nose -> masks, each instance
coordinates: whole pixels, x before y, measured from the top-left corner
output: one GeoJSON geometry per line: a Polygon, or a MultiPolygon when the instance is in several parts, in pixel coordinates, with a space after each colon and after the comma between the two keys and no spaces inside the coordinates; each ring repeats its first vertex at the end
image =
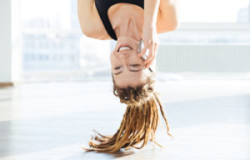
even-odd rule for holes
{"type": "Polygon", "coordinates": [[[127,59],[129,57],[130,53],[129,52],[119,51],[121,52],[117,52],[118,57],[122,59],[127,59]]]}
{"type": "Polygon", "coordinates": [[[123,64],[126,66],[129,60],[129,53],[119,53],[118,51],[117,55],[122,63],[123,64]]]}

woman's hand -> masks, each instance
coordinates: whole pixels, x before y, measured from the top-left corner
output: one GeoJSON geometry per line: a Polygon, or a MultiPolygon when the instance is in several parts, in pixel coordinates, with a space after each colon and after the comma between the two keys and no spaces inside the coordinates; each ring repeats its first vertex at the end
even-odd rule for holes
{"type": "Polygon", "coordinates": [[[156,27],[155,25],[150,25],[144,24],[143,29],[143,35],[142,40],[143,38],[144,47],[140,54],[138,54],[139,57],[143,57],[146,54],[147,57],[144,62],[145,67],[148,68],[153,61],[155,59],[158,48],[159,41],[157,36],[156,27]],[[148,51],[148,56],[147,54],[148,51]]]}

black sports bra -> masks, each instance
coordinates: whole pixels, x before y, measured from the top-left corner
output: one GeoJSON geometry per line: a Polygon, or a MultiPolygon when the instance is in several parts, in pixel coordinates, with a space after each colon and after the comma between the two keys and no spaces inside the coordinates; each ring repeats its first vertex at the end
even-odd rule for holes
{"type": "Polygon", "coordinates": [[[127,3],[134,4],[144,9],[144,0],[95,0],[95,4],[98,11],[100,17],[102,21],[107,32],[112,39],[117,40],[116,34],[115,33],[113,29],[109,19],[108,16],[108,12],[107,12],[110,7],[115,4],[120,3],[127,3]]]}

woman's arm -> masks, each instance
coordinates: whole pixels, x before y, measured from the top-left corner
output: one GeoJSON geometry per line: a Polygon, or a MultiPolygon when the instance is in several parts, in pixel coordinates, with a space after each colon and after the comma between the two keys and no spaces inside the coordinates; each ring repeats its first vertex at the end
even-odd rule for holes
{"type": "Polygon", "coordinates": [[[77,3],[78,11],[78,18],[83,34],[89,34],[89,29],[90,27],[88,26],[88,22],[90,19],[88,18],[94,16],[92,15],[93,11],[92,13],[92,9],[94,2],[94,0],[78,0],[78,5],[77,3]]]}
{"type": "Polygon", "coordinates": [[[178,5],[177,0],[144,0],[144,19],[145,23],[143,24],[150,26],[155,26],[156,24],[157,33],[160,33],[174,30],[178,28],[179,24],[178,15],[179,17],[178,10],[178,5]]]}
{"type": "Polygon", "coordinates": [[[159,10],[159,15],[158,20],[159,18],[159,23],[157,23],[157,32],[160,33],[174,30],[178,28],[179,26],[179,17],[178,4],[178,0],[162,0],[160,1],[159,10]]]}
{"type": "Polygon", "coordinates": [[[78,18],[81,28],[82,32],[85,36],[93,38],[102,40],[111,39],[108,34],[107,34],[99,16],[97,11],[95,7],[94,0],[78,0],[78,18]]]}
{"type": "Polygon", "coordinates": [[[141,57],[143,57],[146,53],[147,57],[144,62],[145,67],[148,68],[152,62],[155,58],[157,52],[158,46],[157,29],[156,27],[158,15],[160,0],[144,0],[144,18],[143,33],[142,37],[144,45],[144,49],[142,51],[138,56],[141,57]],[[147,53],[148,51],[148,55],[147,53]]]}
{"type": "Polygon", "coordinates": [[[144,17],[143,36],[142,40],[143,38],[145,48],[142,51],[142,52],[137,56],[142,57],[148,52],[148,56],[144,62],[145,67],[148,68],[155,58],[158,49],[158,45],[159,41],[158,40],[157,33],[160,33],[169,31],[177,29],[178,23],[176,9],[176,1],[178,0],[144,0],[144,17]]]}
{"type": "Polygon", "coordinates": [[[157,20],[158,13],[159,9],[160,0],[144,0],[144,25],[149,25],[151,27],[155,27],[157,20]]]}

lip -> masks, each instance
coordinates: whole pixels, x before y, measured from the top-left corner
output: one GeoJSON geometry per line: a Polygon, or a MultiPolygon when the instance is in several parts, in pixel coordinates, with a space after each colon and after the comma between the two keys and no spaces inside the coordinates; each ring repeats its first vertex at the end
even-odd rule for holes
{"type": "Polygon", "coordinates": [[[124,42],[122,45],[121,43],[118,47],[117,52],[121,52],[118,50],[122,47],[128,47],[132,50],[133,49],[130,45],[126,43],[126,45],[124,42]]]}

